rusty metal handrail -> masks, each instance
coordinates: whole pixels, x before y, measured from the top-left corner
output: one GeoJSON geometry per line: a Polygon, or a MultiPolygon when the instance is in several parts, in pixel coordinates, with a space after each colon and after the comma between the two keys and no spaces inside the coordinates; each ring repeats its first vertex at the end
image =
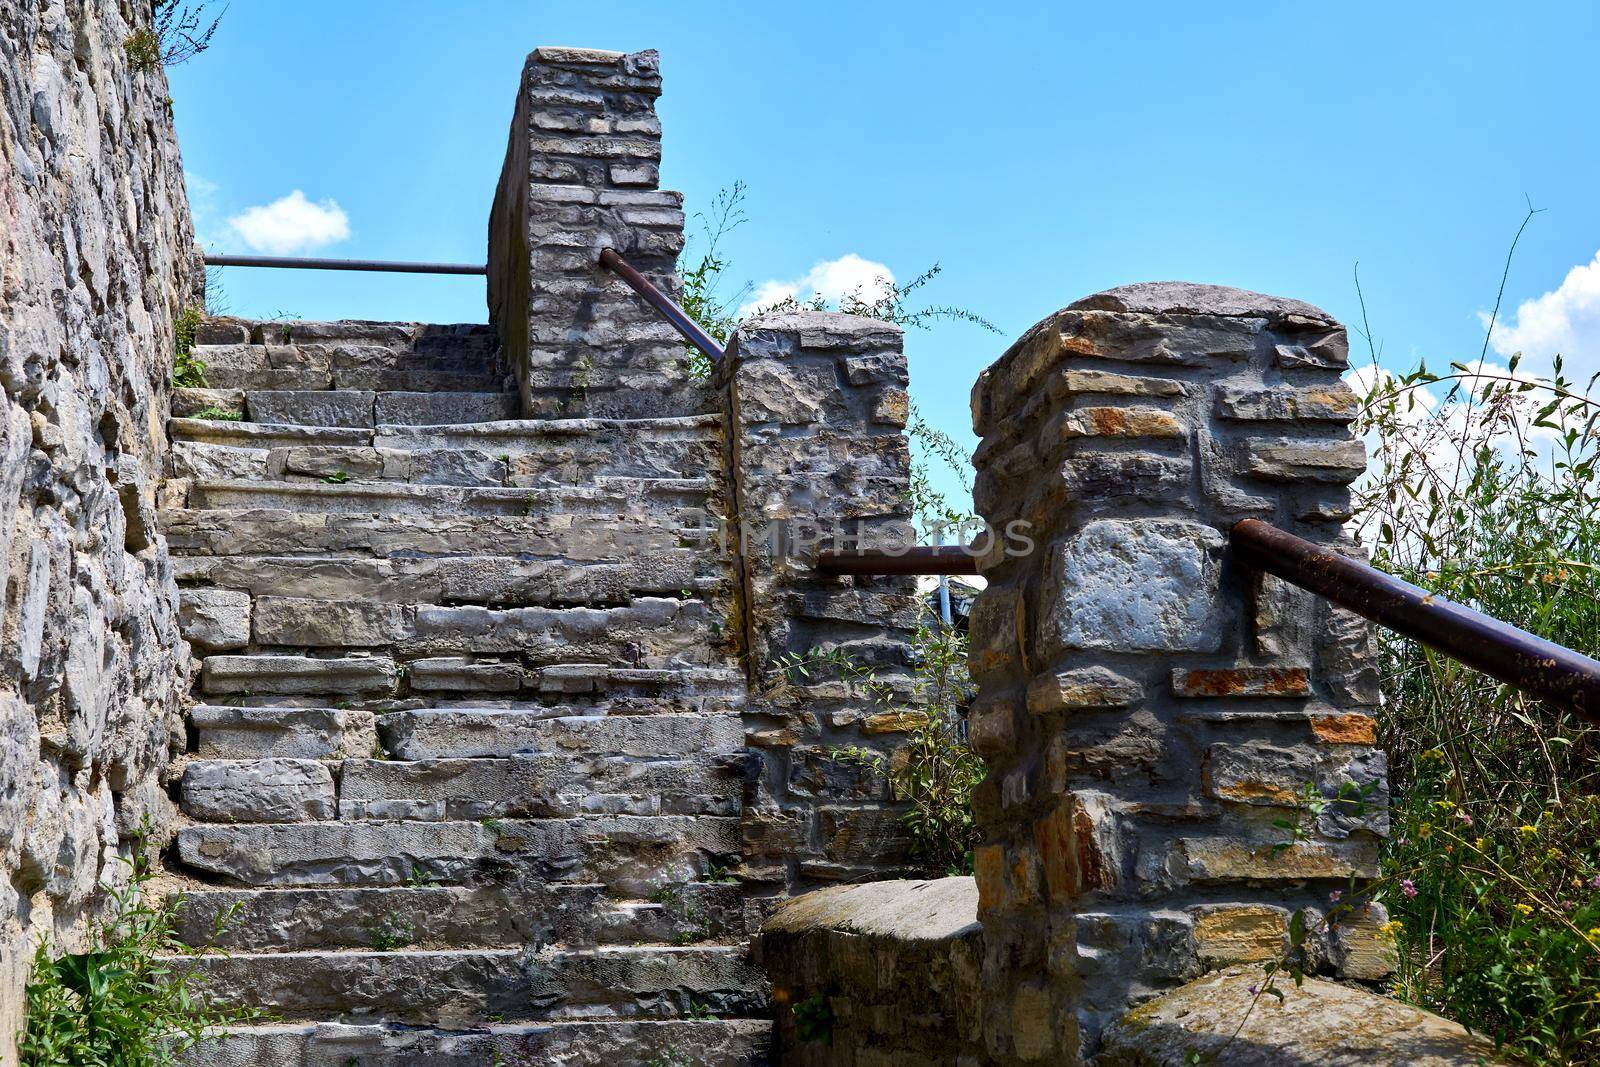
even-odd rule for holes
{"type": "Polygon", "coordinates": [[[1444,599],[1361,562],[1326,549],[1254,518],[1235,522],[1229,533],[1230,546],[1241,561],[1310,591],[1507,684],[1600,722],[1600,662],[1482,613],[1444,599]]]}
{"type": "Polygon", "coordinates": [[[714,361],[720,361],[724,354],[723,350],[689,315],[683,308],[664,294],[641,273],[620,256],[614,249],[606,248],[598,255],[599,264],[617,274],[665,318],[685,339],[714,361]]]}
{"type": "Polygon", "coordinates": [[[440,274],[453,275],[487,275],[487,267],[482,265],[393,261],[312,258],[308,257],[265,257],[202,253],[203,262],[208,266],[250,267],[440,274]]]}
{"type": "Polygon", "coordinates": [[[945,546],[914,546],[899,551],[881,550],[823,550],[818,553],[817,569],[824,574],[887,575],[976,575],[978,571],[977,558],[965,545],[945,546]]]}

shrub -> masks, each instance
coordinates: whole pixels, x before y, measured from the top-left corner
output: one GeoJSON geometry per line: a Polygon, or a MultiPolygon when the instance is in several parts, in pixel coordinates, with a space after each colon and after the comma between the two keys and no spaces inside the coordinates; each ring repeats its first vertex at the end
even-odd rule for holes
{"type": "Polygon", "coordinates": [[[192,352],[202,312],[199,306],[188,306],[181,312],[175,322],[175,347],[172,382],[174,388],[205,388],[207,384],[205,373],[206,367],[204,362],[195,357],[192,352]]]}
{"type": "MultiPolygon", "coordinates": [[[[1543,704],[1445,659],[1413,641],[1380,630],[1382,739],[1391,759],[1394,827],[1385,857],[1386,877],[1399,887],[1386,893],[1399,964],[1397,994],[1483,1031],[1510,1050],[1540,1064],[1600,1064],[1600,732],[1559,708],[1543,704]]],[[[1559,360],[1552,377],[1527,377],[1514,359],[1508,368],[1458,364],[1442,376],[1423,369],[1401,378],[1375,374],[1362,425],[1373,444],[1373,469],[1358,501],[1376,566],[1563,645],[1591,654],[1600,646],[1600,500],[1594,482],[1600,401],[1563,377],[1559,360]]]]}
{"type": "MultiPolygon", "coordinates": [[[[199,952],[180,942],[174,931],[180,899],[154,900],[149,891],[153,874],[142,839],[136,845],[128,885],[110,892],[110,917],[91,927],[88,951],[53,958],[45,941],[36,950],[33,975],[26,988],[25,1026],[19,1041],[21,1067],[163,1067],[173,1063],[209,1030],[256,1019],[255,1010],[224,1007],[207,996],[201,978],[183,965],[160,957],[199,952]]],[[[218,933],[231,915],[225,914],[218,921],[218,933]]]]}

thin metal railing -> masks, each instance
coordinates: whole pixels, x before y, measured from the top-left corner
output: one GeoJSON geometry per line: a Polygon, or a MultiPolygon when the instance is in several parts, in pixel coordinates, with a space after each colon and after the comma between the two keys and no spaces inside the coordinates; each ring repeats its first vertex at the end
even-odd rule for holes
{"type": "Polygon", "coordinates": [[[487,275],[486,265],[296,257],[278,257],[248,256],[205,253],[202,258],[207,266],[278,268],[460,275],[487,275]]]}
{"type": "Polygon", "coordinates": [[[690,343],[715,362],[722,360],[725,351],[689,315],[683,308],[663,293],[640,272],[628,263],[614,249],[606,248],[598,256],[599,265],[614,272],[650,304],[690,343]]]}
{"type": "Polygon", "coordinates": [[[1475,610],[1459,605],[1354,559],[1324,548],[1254,518],[1235,522],[1229,533],[1230,546],[1240,561],[1310,591],[1500,681],[1600,722],[1600,662],[1475,610]]]}
{"type": "Polygon", "coordinates": [[[821,550],[815,567],[822,573],[836,575],[978,575],[977,556],[966,546],[960,545],[911,546],[900,550],[821,550]]]}

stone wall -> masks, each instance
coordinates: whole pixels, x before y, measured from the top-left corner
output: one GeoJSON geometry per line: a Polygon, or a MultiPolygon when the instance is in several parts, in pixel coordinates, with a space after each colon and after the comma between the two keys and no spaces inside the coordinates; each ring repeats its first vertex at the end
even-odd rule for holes
{"type": "Polygon", "coordinates": [[[174,732],[183,740],[175,706],[187,660],[176,626],[176,596],[165,548],[154,524],[154,479],[160,474],[175,318],[191,299],[192,230],[163,71],[133,71],[123,42],[149,18],[149,5],[99,0],[41,0],[0,7],[0,394],[0,788],[0,1062],[10,1061],[32,946],[45,936],[64,948],[77,947],[97,900],[96,879],[118,877],[124,867],[113,859],[148,814],[160,834],[170,815],[161,782],[174,732]]]}
{"type": "Polygon", "coordinates": [[[629,417],[682,414],[709,410],[709,394],[690,374],[690,354],[672,328],[618,277],[596,264],[600,250],[612,246],[671,297],[681,291],[675,263],[684,243],[682,194],[658,189],[662,131],[653,106],[662,89],[656,52],[631,53],[545,47],[530,54],[521,81],[504,165],[489,219],[489,310],[519,384],[525,414],[531,417],[588,416],[629,417]]]}
{"type": "MultiPolygon", "coordinates": [[[[1346,364],[1345,330],[1307,304],[1216,287],[1161,282],[1117,289],[1078,302],[1034,327],[980,378],[972,396],[977,450],[976,508],[993,528],[1028,522],[1033,551],[992,550],[980,563],[988,585],[973,608],[971,668],[981,690],[970,717],[970,739],[991,769],[974,802],[984,841],[975,856],[985,947],[985,1039],[993,1063],[1057,1062],[1094,1049],[1103,1026],[1133,1002],[1222,964],[1268,960],[1285,951],[1289,916],[1303,906],[1315,917],[1334,891],[1376,872],[1378,841],[1387,828],[1384,755],[1374,746],[1375,663],[1370,625],[1322,600],[1235,566],[1222,550],[1229,525],[1251,515],[1349,555],[1357,551],[1342,529],[1365,452],[1348,428],[1356,401],[1339,377],[1346,364]],[[1368,788],[1366,807],[1336,802],[1314,821],[1298,807],[1303,788],[1334,799],[1346,784],[1368,788]],[[1272,825],[1278,818],[1303,823],[1301,841],[1272,825]]],[[[1377,979],[1386,967],[1372,933],[1386,918],[1377,904],[1309,943],[1307,965],[1345,977],[1377,979]]]]}
{"type": "Polygon", "coordinates": [[[746,718],[753,770],[746,804],[743,878],[753,894],[775,894],[832,881],[889,877],[912,870],[900,807],[890,801],[885,769],[917,715],[873,696],[859,674],[870,670],[887,690],[906,693],[917,604],[912,578],[824,577],[813,570],[818,548],[905,544],[909,531],[906,367],[899,328],[877,320],[807,310],[766,316],[738,331],[716,376],[726,417],[733,525],[727,546],[737,551],[735,627],[741,634],[751,691],[746,718]],[[853,672],[821,660],[840,653],[855,667],[853,672]]]}

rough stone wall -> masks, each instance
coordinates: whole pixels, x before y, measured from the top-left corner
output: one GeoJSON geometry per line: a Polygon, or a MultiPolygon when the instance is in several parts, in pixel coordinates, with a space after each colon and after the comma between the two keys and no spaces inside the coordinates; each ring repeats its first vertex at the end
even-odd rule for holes
{"type": "MultiPolygon", "coordinates": [[[[1357,552],[1342,528],[1365,453],[1348,429],[1356,401],[1339,377],[1348,356],[1344,329],[1307,304],[1216,287],[1160,282],[1114,290],[1078,302],[1034,327],[980,378],[974,392],[978,511],[996,529],[1019,519],[1031,524],[1032,552],[993,550],[980,563],[988,581],[971,618],[971,669],[982,690],[970,717],[971,740],[991,769],[974,803],[985,841],[975,855],[985,949],[987,1051],[996,1063],[1059,1061],[1093,1049],[1102,1026],[1134,1001],[1216,965],[1273,958],[1285,950],[1287,921],[1295,908],[1326,909],[1329,893],[1375,873],[1379,838],[1387,829],[1384,756],[1374,747],[1375,661],[1369,624],[1312,596],[1237,568],[1222,552],[1227,528],[1240,517],[1259,517],[1342,553],[1357,552]],[[1329,798],[1346,782],[1373,787],[1364,812],[1336,803],[1293,844],[1272,820],[1301,818],[1296,798],[1308,783],[1329,798]]],[[[1385,968],[1372,931],[1386,918],[1377,905],[1310,944],[1310,966],[1350,978],[1378,978],[1385,968]]]]}
{"type": "Polygon", "coordinates": [[[976,1063],[981,1052],[980,928],[975,918],[977,893],[972,878],[946,878],[929,881],[894,880],[823,889],[786,902],[765,924],[755,947],[755,959],[769,977],[775,1022],[774,1060],[785,1065],[872,1064],[881,1067],[926,1067],[976,1063]]]}
{"type": "Polygon", "coordinates": [[[0,1062],[10,1062],[32,946],[46,935],[63,948],[75,948],[97,900],[96,881],[123,871],[113,858],[148,813],[159,831],[170,816],[161,781],[169,750],[186,659],[176,626],[176,595],[164,544],[154,526],[154,480],[160,473],[175,317],[191,299],[192,230],[163,72],[131,70],[123,42],[149,18],[149,5],[99,0],[44,0],[0,5],[0,434],[0,825],[0,1062]]]}
{"type": "Polygon", "coordinates": [[[715,375],[727,417],[730,505],[740,518],[728,535],[740,563],[735,627],[741,631],[752,692],[745,722],[755,768],[744,821],[745,881],[753,893],[782,893],[828,881],[877,879],[908,871],[908,839],[897,807],[890,801],[884,767],[916,719],[903,705],[889,706],[869,694],[862,680],[814,658],[836,650],[898,692],[906,688],[917,605],[910,578],[824,577],[812,568],[819,548],[907,544],[909,529],[906,367],[899,328],[873,319],[807,311],[766,316],[738,331],[715,375]],[[877,765],[841,750],[877,752],[877,765]],[[784,669],[797,656],[807,660],[805,670],[784,669]]]}
{"type": "Polygon", "coordinates": [[[673,329],[616,275],[596,265],[599,251],[611,246],[674,299],[682,287],[674,271],[683,240],[682,194],[658,189],[661,131],[653,104],[662,91],[658,55],[652,50],[632,54],[545,46],[529,55],[520,85],[505,162],[489,219],[489,316],[500,332],[507,362],[517,375],[525,412],[529,417],[582,416],[636,417],[709,411],[709,394],[689,375],[690,355],[673,329]]]}

